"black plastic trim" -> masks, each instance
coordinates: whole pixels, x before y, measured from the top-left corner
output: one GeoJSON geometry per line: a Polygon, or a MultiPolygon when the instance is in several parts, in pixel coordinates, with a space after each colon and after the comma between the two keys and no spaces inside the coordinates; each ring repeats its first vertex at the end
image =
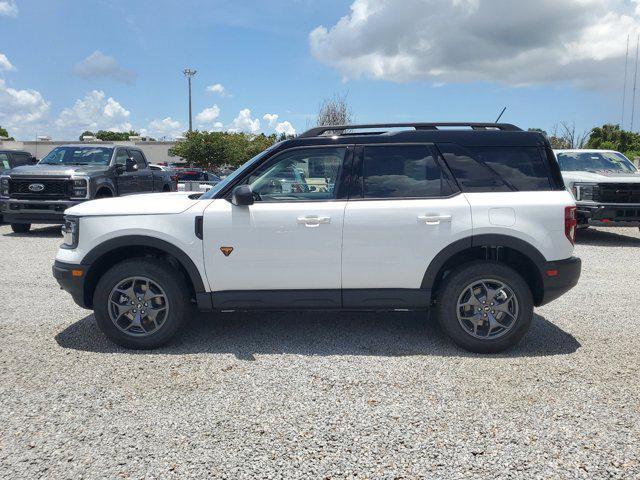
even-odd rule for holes
{"type": "Polygon", "coordinates": [[[194,227],[195,231],[195,235],[198,239],[202,240],[203,238],[203,216],[196,216],[194,222],[195,223],[194,227]]]}
{"type": "Polygon", "coordinates": [[[84,303],[84,292],[86,273],[88,269],[82,265],[72,264],[61,262],[56,260],[52,268],[53,275],[62,289],[70,293],[75,303],[82,308],[89,309],[90,307],[84,303]],[[70,270],[81,269],[84,271],[84,275],[80,277],[73,277],[70,270]]]}
{"type": "Polygon", "coordinates": [[[581,259],[576,257],[572,257],[565,260],[546,262],[543,271],[543,295],[542,299],[536,306],[544,305],[556,299],[574,287],[578,283],[581,272],[581,259]],[[550,276],[546,273],[551,270],[556,270],[558,275],[550,276]]]}
{"type": "Polygon", "coordinates": [[[196,293],[205,292],[205,287],[201,276],[196,266],[186,253],[174,245],[163,240],[153,237],[138,235],[129,235],[115,238],[107,241],[97,246],[84,256],[81,262],[81,265],[90,266],[96,262],[102,256],[118,248],[125,247],[153,247],[165,252],[175,257],[185,269],[190,278],[196,293]]]}
{"type": "MultiPolygon", "coordinates": [[[[308,309],[331,310],[382,310],[405,309],[424,309],[429,307],[431,297],[430,291],[419,289],[378,289],[353,289],[263,290],[233,291],[218,291],[210,293],[211,307],[215,310],[285,310],[308,309]]],[[[205,311],[211,310],[204,293],[202,298],[198,298],[198,309],[205,311]]]]}

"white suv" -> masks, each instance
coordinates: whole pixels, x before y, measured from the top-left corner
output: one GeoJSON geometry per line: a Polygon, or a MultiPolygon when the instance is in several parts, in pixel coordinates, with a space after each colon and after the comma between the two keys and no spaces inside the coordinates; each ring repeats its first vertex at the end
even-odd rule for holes
{"type": "Polygon", "coordinates": [[[117,344],[133,348],[151,348],[166,343],[184,324],[194,303],[202,311],[275,309],[333,309],[360,310],[434,309],[445,332],[460,346],[476,352],[496,352],[512,346],[525,334],[533,317],[533,307],[555,299],[578,283],[581,261],[573,256],[576,221],[574,199],[564,186],[553,152],[544,136],[506,124],[454,124],[416,123],[406,124],[319,127],[265,150],[203,195],[184,193],[151,194],[86,202],[66,211],[65,237],[52,270],[59,283],[82,307],[93,309],[100,329],[117,344]],[[293,183],[291,172],[299,172],[293,183]]]}

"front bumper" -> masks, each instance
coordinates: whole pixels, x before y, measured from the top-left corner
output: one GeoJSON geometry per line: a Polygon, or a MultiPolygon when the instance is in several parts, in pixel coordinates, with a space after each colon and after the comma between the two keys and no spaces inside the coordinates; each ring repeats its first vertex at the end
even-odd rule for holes
{"type": "Polygon", "coordinates": [[[578,282],[581,272],[581,259],[577,257],[568,258],[570,259],[548,262],[546,263],[542,271],[543,283],[543,295],[541,301],[535,305],[538,306],[546,304],[556,299],[574,287],[578,282]]]}
{"type": "Polygon", "coordinates": [[[78,265],[61,262],[56,260],[52,268],[53,275],[56,279],[61,289],[70,293],[76,304],[83,308],[88,309],[90,308],[85,301],[84,291],[85,289],[85,279],[88,269],[86,265],[78,265]]]}
{"type": "Polygon", "coordinates": [[[577,213],[578,225],[584,225],[606,227],[640,227],[640,204],[607,204],[583,203],[577,202],[577,213]]]}
{"type": "Polygon", "coordinates": [[[0,215],[6,223],[31,223],[54,224],[62,224],[64,221],[64,211],[86,200],[28,200],[8,199],[0,199],[0,215]]]}

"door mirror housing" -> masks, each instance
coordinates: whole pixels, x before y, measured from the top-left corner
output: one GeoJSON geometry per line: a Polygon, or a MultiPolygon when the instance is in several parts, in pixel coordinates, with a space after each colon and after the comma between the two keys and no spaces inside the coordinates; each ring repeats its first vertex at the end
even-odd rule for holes
{"type": "Polygon", "coordinates": [[[248,206],[254,204],[254,199],[253,192],[250,185],[239,185],[233,189],[232,193],[231,204],[238,206],[248,206]]]}
{"type": "Polygon", "coordinates": [[[125,168],[126,172],[134,172],[138,170],[138,166],[136,161],[132,158],[131,157],[126,159],[125,168]]]}

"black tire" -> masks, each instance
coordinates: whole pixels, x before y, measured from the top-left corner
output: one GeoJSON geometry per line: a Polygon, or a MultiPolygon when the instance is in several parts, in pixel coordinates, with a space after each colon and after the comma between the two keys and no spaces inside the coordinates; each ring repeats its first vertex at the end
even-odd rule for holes
{"type": "Polygon", "coordinates": [[[27,233],[29,232],[31,228],[31,224],[27,223],[19,223],[21,224],[12,223],[11,226],[13,232],[18,233],[27,233]]]}
{"type": "Polygon", "coordinates": [[[93,302],[95,317],[99,327],[107,337],[120,346],[135,349],[150,349],[159,347],[169,342],[181,328],[185,324],[190,306],[190,296],[189,291],[182,277],[167,263],[159,260],[147,258],[138,258],[124,261],[115,265],[100,278],[94,293],[93,302]],[[134,276],[142,276],[147,277],[163,289],[169,306],[168,313],[160,327],[148,336],[137,337],[124,332],[115,325],[109,314],[109,296],[113,289],[122,281],[134,276]]]}
{"type": "Polygon", "coordinates": [[[527,283],[515,270],[501,263],[489,261],[476,261],[462,265],[446,276],[438,292],[436,308],[437,317],[443,331],[459,346],[469,351],[477,353],[494,353],[503,351],[512,347],[519,342],[530,326],[533,316],[533,303],[532,294],[527,283]],[[484,279],[492,279],[503,283],[511,289],[516,298],[518,306],[518,313],[510,328],[504,335],[497,338],[478,338],[466,331],[458,320],[457,311],[459,298],[467,287],[474,282],[484,279]]]}

